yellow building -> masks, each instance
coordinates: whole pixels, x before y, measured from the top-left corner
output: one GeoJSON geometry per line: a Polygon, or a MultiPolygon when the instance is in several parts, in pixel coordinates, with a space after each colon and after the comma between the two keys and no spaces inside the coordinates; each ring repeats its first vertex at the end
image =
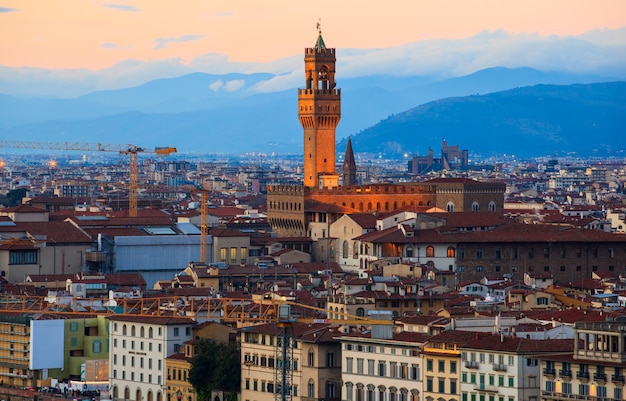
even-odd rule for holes
{"type": "Polygon", "coordinates": [[[477,333],[468,331],[461,331],[452,330],[445,331],[431,338],[424,346],[422,351],[423,363],[423,395],[422,399],[425,401],[442,400],[451,401],[459,401],[460,397],[460,392],[461,352],[460,348],[470,341],[476,338],[477,333]]]}
{"type": "MultiPolygon", "coordinates": [[[[167,373],[165,385],[166,401],[196,401],[196,394],[189,380],[189,371],[191,368],[191,361],[196,352],[195,347],[197,340],[210,339],[216,342],[229,342],[231,329],[227,326],[218,323],[210,322],[205,322],[193,328],[193,340],[185,342],[183,352],[172,355],[166,359],[166,365],[167,373]]],[[[210,397],[213,401],[216,398],[210,397]]]]}

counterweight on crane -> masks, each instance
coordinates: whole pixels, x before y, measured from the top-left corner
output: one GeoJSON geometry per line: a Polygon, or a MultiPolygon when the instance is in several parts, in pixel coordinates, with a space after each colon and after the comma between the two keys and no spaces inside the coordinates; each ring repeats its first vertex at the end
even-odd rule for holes
{"type": "Polygon", "coordinates": [[[122,154],[129,155],[130,159],[129,166],[130,171],[129,180],[129,216],[133,217],[137,217],[138,201],[138,166],[137,153],[151,153],[160,156],[166,156],[177,152],[177,149],[173,147],[159,147],[152,149],[145,148],[130,144],[113,144],[91,143],[69,142],[50,142],[18,141],[0,140],[0,147],[11,148],[38,149],[48,150],[79,151],[114,152],[122,154]]]}

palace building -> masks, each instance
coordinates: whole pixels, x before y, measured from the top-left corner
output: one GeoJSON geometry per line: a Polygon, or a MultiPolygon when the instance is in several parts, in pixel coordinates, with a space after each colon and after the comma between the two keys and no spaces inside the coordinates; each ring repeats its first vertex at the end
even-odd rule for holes
{"type": "MultiPolygon", "coordinates": [[[[280,236],[312,237],[311,224],[318,227],[330,224],[344,214],[356,212],[388,212],[407,207],[436,208],[450,212],[475,211],[489,211],[502,213],[504,198],[505,185],[500,183],[484,183],[464,178],[438,179],[416,183],[356,185],[356,166],[351,141],[348,142],[341,173],[341,184],[336,169],[336,128],[341,118],[341,90],[337,87],[335,79],[336,52],[334,48],[327,48],[320,31],[314,47],[306,48],[304,54],[305,76],[305,87],[298,90],[298,102],[299,118],[304,132],[304,185],[292,185],[270,186],[268,190],[268,217],[273,230],[280,236]]],[[[318,237],[324,237],[329,231],[324,229],[318,237]]]]}

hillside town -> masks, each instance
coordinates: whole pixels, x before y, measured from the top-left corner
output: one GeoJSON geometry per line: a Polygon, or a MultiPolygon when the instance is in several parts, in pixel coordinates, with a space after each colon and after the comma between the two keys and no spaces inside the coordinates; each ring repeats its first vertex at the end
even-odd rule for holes
{"type": "MultiPolygon", "coordinates": [[[[467,151],[443,141],[439,157],[414,155],[396,162],[358,153],[348,138],[346,149],[336,150],[335,129],[341,116],[340,93],[335,81],[335,49],[326,47],[320,31],[314,46],[305,50],[305,86],[298,90],[298,116],[304,131],[304,152],[296,158],[252,153],[241,157],[140,157],[127,150],[117,164],[98,152],[52,160],[39,156],[7,155],[0,166],[0,191],[8,204],[0,209],[0,393],[16,388],[39,397],[92,398],[131,401],[204,401],[188,377],[201,340],[236,344],[240,351],[240,386],[234,394],[238,401],[504,401],[624,400],[626,359],[626,165],[623,160],[581,160],[555,156],[525,162],[510,157],[473,164],[467,151]]],[[[212,389],[210,401],[234,400],[224,389],[212,389]]]]}

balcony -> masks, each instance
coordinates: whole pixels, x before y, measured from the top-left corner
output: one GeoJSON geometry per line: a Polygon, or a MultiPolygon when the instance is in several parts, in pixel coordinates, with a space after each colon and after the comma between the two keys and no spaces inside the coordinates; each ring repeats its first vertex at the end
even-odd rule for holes
{"type": "Polygon", "coordinates": [[[572,371],[570,370],[565,370],[561,369],[560,371],[559,369],[559,376],[562,377],[567,378],[571,378],[572,376],[572,371]]]}
{"type": "Polygon", "coordinates": [[[576,378],[582,380],[589,380],[590,376],[589,372],[587,371],[578,371],[576,374],[576,378]]]}
{"type": "Polygon", "coordinates": [[[476,361],[466,361],[465,363],[465,367],[468,368],[478,369],[479,367],[479,363],[476,361]]]}
{"type": "Polygon", "coordinates": [[[593,401],[621,401],[618,399],[610,398],[598,397],[587,395],[582,395],[566,393],[559,393],[555,392],[541,391],[542,400],[546,400],[550,401],[551,400],[568,401],[572,400],[593,401]]]}
{"type": "Polygon", "coordinates": [[[622,375],[612,375],[611,378],[612,382],[616,383],[620,383],[624,384],[625,380],[625,377],[622,375]]]}
{"type": "Polygon", "coordinates": [[[498,387],[494,386],[489,386],[482,383],[480,384],[474,384],[474,390],[483,392],[498,393],[499,391],[498,387]]]}
{"type": "Polygon", "coordinates": [[[607,375],[604,373],[594,373],[594,380],[599,381],[601,381],[606,382],[607,378],[607,375]]]}
{"type": "Polygon", "coordinates": [[[495,371],[506,372],[507,370],[507,366],[504,364],[500,364],[500,363],[498,364],[493,364],[493,370],[495,371]]]}
{"type": "Polygon", "coordinates": [[[549,376],[555,376],[556,374],[556,370],[553,368],[544,368],[543,371],[544,375],[549,376]]]}

